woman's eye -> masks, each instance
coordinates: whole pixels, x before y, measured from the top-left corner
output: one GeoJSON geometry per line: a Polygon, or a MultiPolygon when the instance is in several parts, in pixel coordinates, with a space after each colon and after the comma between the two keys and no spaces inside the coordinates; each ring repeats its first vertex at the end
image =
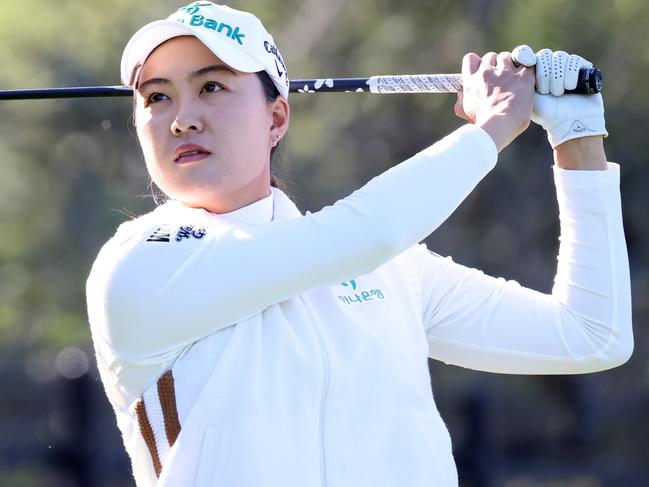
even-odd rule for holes
{"type": "Polygon", "coordinates": [[[208,82],[203,86],[203,90],[206,92],[211,93],[220,91],[223,87],[217,83],[213,82],[208,82]]]}
{"type": "MultiPolygon", "coordinates": [[[[158,102],[163,100],[168,99],[167,95],[157,92],[155,92],[150,95],[146,97],[147,106],[158,102]]],[[[201,92],[214,93],[222,90],[223,88],[221,85],[215,82],[208,82],[204,84],[201,92]]]]}
{"type": "Polygon", "coordinates": [[[167,96],[161,93],[153,93],[147,97],[147,102],[148,104],[152,104],[157,102],[163,100],[163,97],[167,98],[165,97],[167,96]]]}

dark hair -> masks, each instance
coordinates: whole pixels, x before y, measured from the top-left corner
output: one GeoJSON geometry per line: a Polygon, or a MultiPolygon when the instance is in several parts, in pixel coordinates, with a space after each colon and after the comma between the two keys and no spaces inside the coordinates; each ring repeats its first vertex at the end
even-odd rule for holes
{"type": "MultiPolygon", "coordinates": [[[[264,93],[268,101],[274,101],[280,94],[276,86],[269,75],[266,71],[260,71],[256,73],[261,82],[264,93]]],[[[270,170],[271,174],[270,179],[270,185],[285,190],[285,185],[275,176],[277,161],[275,155],[279,146],[279,142],[278,145],[272,147],[270,155],[270,170]]]]}

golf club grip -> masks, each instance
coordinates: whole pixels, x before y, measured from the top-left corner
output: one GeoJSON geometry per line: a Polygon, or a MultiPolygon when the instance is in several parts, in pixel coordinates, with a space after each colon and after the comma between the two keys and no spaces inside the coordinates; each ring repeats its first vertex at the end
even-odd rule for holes
{"type": "MultiPolygon", "coordinates": [[[[375,76],[368,78],[348,78],[292,80],[288,91],[296,93],[346,92],[364,92],[385,94],[394,93],[451,93],[460,91],[462,87],[460,74],[417,74],[413,75],[399,75],[375,76]]],[[[51,99],[97,97],[133,96],[132,89],[125,86],[88,86],[84,87],[73,87],[9,90],[0,90],[0,100],[51,99]]],[[[601,71],[596,68],[580,69],[577,88],[566,93],[589,94],[599,93],[603,87],[601,71]]]]}
{"type": "MultiPolygon", "coordinates": [[[[416,75],[385,75],[366,78],[311,79],[307,80],[291,80],[289,92],[310,93],[333,92],[366,92],[382,94],[399,93],[454,93],[462,90],[461,74],[418,74],[416,75]]],[[[583,68],[579,73],[577,87],[573,90],[568,90],[564,93],[583,94],[595,94],[600,92],[603,86],[601,71],[596,68],[583,68]]]]}

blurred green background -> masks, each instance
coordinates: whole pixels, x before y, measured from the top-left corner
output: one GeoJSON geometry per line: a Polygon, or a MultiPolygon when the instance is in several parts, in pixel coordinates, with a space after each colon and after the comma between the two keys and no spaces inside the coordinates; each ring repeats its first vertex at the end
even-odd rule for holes
{"type": "MultiPolygon", "coordinates": [[[[525,377],[485,374],[431,362],[431,375],[437,403],[450,428],[462,486],[649,486],[649,402],[648,263],[649,224],[646,199],[649,180],[645,119],[648,105],[649,5],[636,0],[583,1],[474,1],[298,0],[269,1],[245,0],[225,3],[257,14],[273,34],[286,60],[291,78],[357,77],[375,74],[458,72],[463,53],[509,50],[520,43],[581,53],[604,71],[609,160],[621,163],[624,219],[631,264],[636,347],[633,358],[621,368],[593,375],[556,377],[525,377]]],[[[131,213],[142,214],[154,206],[143,160],[130,120],[130,100],[122,99],[7,101],[0,104],[0,373],[4,392],[0,396],[0,486],[132,486],[129,466],[114,419],[97,375],[85,311],[84,282],[99,247],[131,213]]],[[[301,209],[314,211],[346,195],[383,170],[417,152],[463,123],[453,115],[454,95],[291,94],[291,129],[281,148],[281,173],[301,209]]],[[[534,125],[500,156],[499,163],[451,218],[426,241],[430,248],[459,262],[546,292],[551,289],[556,263],[558,220],[551,170],[552,156],[543,132],[534,125]]],[[[167,0],[152,2],[72,0],[18,2],[3,0],[0,4],[0,89],[105,84],[119,84],[119,60],[126,41],[143,23],[165,17],[184,3],[167,0]]]]}

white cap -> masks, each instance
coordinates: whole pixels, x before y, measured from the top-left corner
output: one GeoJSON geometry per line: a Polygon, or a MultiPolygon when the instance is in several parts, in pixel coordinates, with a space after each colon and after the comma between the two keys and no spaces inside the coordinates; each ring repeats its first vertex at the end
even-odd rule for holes
{"type": "Polygon", "coordinates": [[[191,35],[196,37],[226,64],[240,71],[249,73],[261,71],[267,71],[281,95],[288,98],[289,84],[286,66],[273,39],[256,16],[250,13],[205,1],[197,1],[187,6],[181,8],[166,19],[152,22],[144,26],[133,35],[125,47],[121,61],[121,77],[124,85],[133,87],[137,84],[142,66],[152,51],[165,41],[178,36],[191,35]]]}

